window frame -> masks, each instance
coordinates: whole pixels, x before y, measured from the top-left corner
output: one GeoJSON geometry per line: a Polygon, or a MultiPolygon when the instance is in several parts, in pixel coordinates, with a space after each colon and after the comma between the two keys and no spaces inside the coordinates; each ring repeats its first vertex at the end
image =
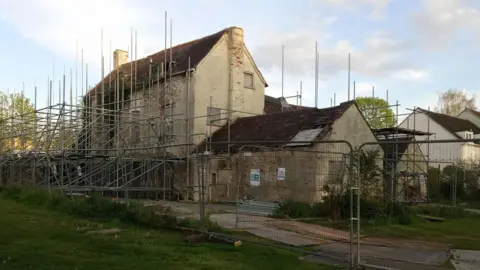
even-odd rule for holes
{"type": "Polygon", "coordinates": [[[220,108],[214,107],[209,106],[208,108],[207,106],[207,125],[215,125],[219,123],[222,119],[221,120],[222,113],[222,109],[220,108]],[[215,110],[215,113],[212,113],[212,110],[215,110]]]}
{"type": "Polygon", "coordinates": [[[255,82],[254,73],[246,71],[244,71],[244,88],[250,89],[254,90],[255,88],[255,82]],[[251,86],[247,86],[246,84],[246,80],[245,79],[247,75],[250,76],[251,76],[251,86]]]}
{"type": "Polygon", "coordinates": [[[141,128],[140,121],[138,121],[139,115],[140,115],[140,111],[138,110],[134,110],[132,111],[132,125],[131,123],[132,130],[132,134],[133,143],[136,144],[140,143],[142,141],[140,140],[141,134],[141,128]],[[135,117],[133,117],[134,115],[138,115],[135,117]]]}
{"type": "Polygon", "coordinates": [[[215,186],[217,185],[218,177],[217,173],[216,172],[212,172],[211,175],[211,186],[215,186]]]}
{"type": "Polygon", "coordinates": [[[341,160],[328,160],[328,171],[327,173],[328,177],[328,181],[333,182],[330,184],[334,184],[343,183],[345,176],[345,169],[344,162],[341,160]],[[341,173],[338,173],[337,166],[341,169],[341,173]]]}

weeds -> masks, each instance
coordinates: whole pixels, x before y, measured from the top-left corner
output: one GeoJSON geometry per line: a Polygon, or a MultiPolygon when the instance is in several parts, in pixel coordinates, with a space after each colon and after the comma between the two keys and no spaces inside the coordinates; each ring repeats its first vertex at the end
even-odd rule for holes
{"type": "MultiPolygon", "coordinates": [[[[380,226],[396,224],[403,225],[409,225],[420,222],[424,220],[417,215],[421,214],[445,218],[461,218],[473,215],[465,211],[461,208],[457,207],[430,205],[422,205],[416,206],[397,203],[384,203],[362,199],[360,202],[361,207],[360,212],[361,219],[369,225],[380,226]]],[[[336,221],[347,221],[350,217],[350,207],[349,198],[345,197],[340,200],[331,200],[327,197],[321,202],[311,204],[293,201],[287,201],[280,204],[273,216],[281,218],[286,217],[299,219],[304,218],[327,218],[336,221]]],[[[354,205],[354,213],[356,213],[356,202],[354,205]]]]}
{"type": "Polygon", "coordinates": [[[155,213],[153,209],[134,202],[115,202],[98,194],[93,194],[86,198],[70,198],[56,191],[48,192],[42,189],[13,187],[4,187],[0,189],[0,196],[12,200],[26,204],[37,206],[79,217],[103,221],[118,220],[123,223],[152,228],[156,228],[173,229],[177,227],[177,219],[171,215],[159,215],[155,213]]]}

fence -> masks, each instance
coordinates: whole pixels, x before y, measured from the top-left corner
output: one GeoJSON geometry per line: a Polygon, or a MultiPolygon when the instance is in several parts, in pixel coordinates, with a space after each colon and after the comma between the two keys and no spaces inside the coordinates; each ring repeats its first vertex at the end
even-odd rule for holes
{"type": "Polygon", "coordinates": [[[406,263],[423,264],[427,266],[439,266],[445,263],[448,259],[444,250],[439,250],[440,243],[429,243],[439,239],[429,239],[424,236],[430,233],[426,231],[422,234],[416,234],[408,230],[408,226],[415,226],[417,218],[424,218],[428,220],[441,220],[448,210],[441,210],[453,206],[463,205],[472,207],[476,205],[480,195],[478,157],[477,152],[480,148],[471,140],[457,140],[398,140],[371,142],[365,143],[356,149],[358,168],[354,173],[358,178],[360,187],[360,216],[362,227],[360,231],[365,235],[360,241],[361,261],[359,253],[357,262],[366,263],[373,261],[382,261],[384,266],[392,266],[399,261],[406,263]],[[382,226],[393,223],[404,225],[396,228],[398,234],[406,234],[409,240],[398,240],[392,234],[384,235],[380,238],[376,237],[375,231],[382,231],[382,226]],[[372,196],[367,193],[373,183],[380,183],[377,196],[372,196]],[[423,255],[415,258],[398,255],[406,251],[423,255]],[[372,147],[377,147],[381,152],[372,151],[372,147]],[[388,249],[379,249],[378,246],[388,246],[388,249]],[[437,256],[435,260],[430,260],[433,256],[437,256]]]}
{"type": "MultiPolygon", "coordinates": [[[[332,243],[342,243],[346,256],[359,253],[354,251],[358,236],[356,205],[357,189],[353,174],[355,158],[351,145],[345,141],[318,141],[310,142],[296,142],[294,146],[289,142],[266,142],[222,143],[230,146],[230,155],[217,155],[209,157],[206,167],[205,197],[211,202],[234,202],[235,208],[229,213],[224,215],[235,229],[249,232],[290,246],[307,247],[332,243]]],[[[353,261],[352,258],[341,258],[344,260],[353,261]]]]}
{"type": "MultiPolygon", "coordinates": [[[[228,215],[237,230],[247,231],[257,235],[290,245],[303,246],[317,245],[322,252],[334,250],[336,255],[345,255],[353,266],[366,264],[373,259],[372,248],[381,245],[387,245],[398,248],[415,246],[414,241],[406,244],[395,239],[379,238],[370,234],[374,228],[386,220],[391,224],[398,222],[406,211],[416,209],[415,205],[433,205],[472,203],[479,189],[478,180],[479,170],[474,159],[466,159],[467,153],[453,151],[462,148],[466,144],[471,148],[473,140],[419,140],[371,141],[352,149],[348,142],[317,141],[311,146],[289,146],[287,142],[257,143],[245,142],[232,148],[229,156],[218,155],[207,158],[208,175],[205,182],[205,193],[208,201],[229,201],[235,203],[235,208],[228,215]],[[366,253],[360,257],[362,250],[366,253]]],[[[399,259],[392,254],[375,256],[391,263],[399,259]]]]}
{"type": "Polygon", "coordinates": [[[368,246],[380,245],[386,241],[366,235],[377,220],[386,218],[395,219],[413,204],[465,205],[471,208],[479,204],[480,187],[479,183],[480,169],[477,152],[479,148],[472,140],[402,141],[371,141],[354,148],[348,141],[272,142],[219,142],[210,144],[223,144],[230,149],[222,154],[205,152],[190,156],[189,160],[170,157],[142,157],[142,149],[126,149],[122,155],[86,155],[81,152],[52,150],[44,152],[27,151],[5,154],[0,157],[0,183],[5,184],[13,183],[58,189],[71,194],[82,192],[101,191],[104,195],[135,199],[192,200],[200,203],[200,218],[205,219],[208,205],[219,201],[233,204],[222,217],[230,228],[245,231],[286,244],[303,248],[317,245],[321,251],[335,250],[335,254],[353,266],[368,262],[369,256],[368,246]]]}

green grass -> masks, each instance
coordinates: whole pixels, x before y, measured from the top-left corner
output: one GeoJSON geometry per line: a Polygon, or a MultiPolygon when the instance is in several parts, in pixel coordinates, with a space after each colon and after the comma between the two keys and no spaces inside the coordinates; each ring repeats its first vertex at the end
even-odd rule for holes
{"type": "Polygon", "coordinates": [[[214,243],[189,244],[184,241],[184,234],[170,231],[152,230],[118,222],[102,223],[81,219],[42,207],[22,204],[14,201],[2,198],[0,202],[0,269],[337,269],[333,267],[307,263],[299,260],[299,254],[285,250],[245,243],[239,247],[214,243]],[[123,230],[117,237],[106,235],[87,235],[82,228],[98,229],[112,226],[119,227],[123,230]]]}
{"type": "Polygon", "coordinates": [[[362,226],[362,231],[369,236],[412,239],[431,242],[443,243],[452,245],[452,248],[463,249],[471,249],[480,250],[480,218],[471,216],[472,217],[447,218],[442,222],[422,221],[418,220],[409,225],[389,224],[378,226],[370,226],[366,225],[362,226]]]}

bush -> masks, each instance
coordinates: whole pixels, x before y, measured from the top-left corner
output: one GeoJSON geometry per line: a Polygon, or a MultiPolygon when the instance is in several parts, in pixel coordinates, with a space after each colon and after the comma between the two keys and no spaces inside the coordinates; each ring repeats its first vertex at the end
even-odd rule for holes
{"type": "Polygon", "coordinates": [[[279,204],[279,207],[276,209],[275,216],[283,217],[296,218],[301,218],[312,217],[314,212],[312,207],[310,204],[302,202],[297,202],[292,200],[288,200],[279,204]]]}
{"type": "MultiPolygon", "coordinates": [[[[280,204],[274,215],[278,217],[301,218],[331,218],[335,220],[340,219],[350,219],[350,196],[347,194],[343,196],[334,198],[327,197],[321,202],[310,204],[302,202],[291,201],[286,201],[280,204]]],[[[409,225],[416,221],[416,213],[415,209],[407,205],[396,203],[388,203],[384,204],[377,201],[360,198],[360,215],[361,219],[376,225],[396,223],[403,225],[409,225]]],[[[352,206],[356,207],[356,201],[352,206]]],[[[353,212],[356,213],[356,208],[353,212]]]]}

